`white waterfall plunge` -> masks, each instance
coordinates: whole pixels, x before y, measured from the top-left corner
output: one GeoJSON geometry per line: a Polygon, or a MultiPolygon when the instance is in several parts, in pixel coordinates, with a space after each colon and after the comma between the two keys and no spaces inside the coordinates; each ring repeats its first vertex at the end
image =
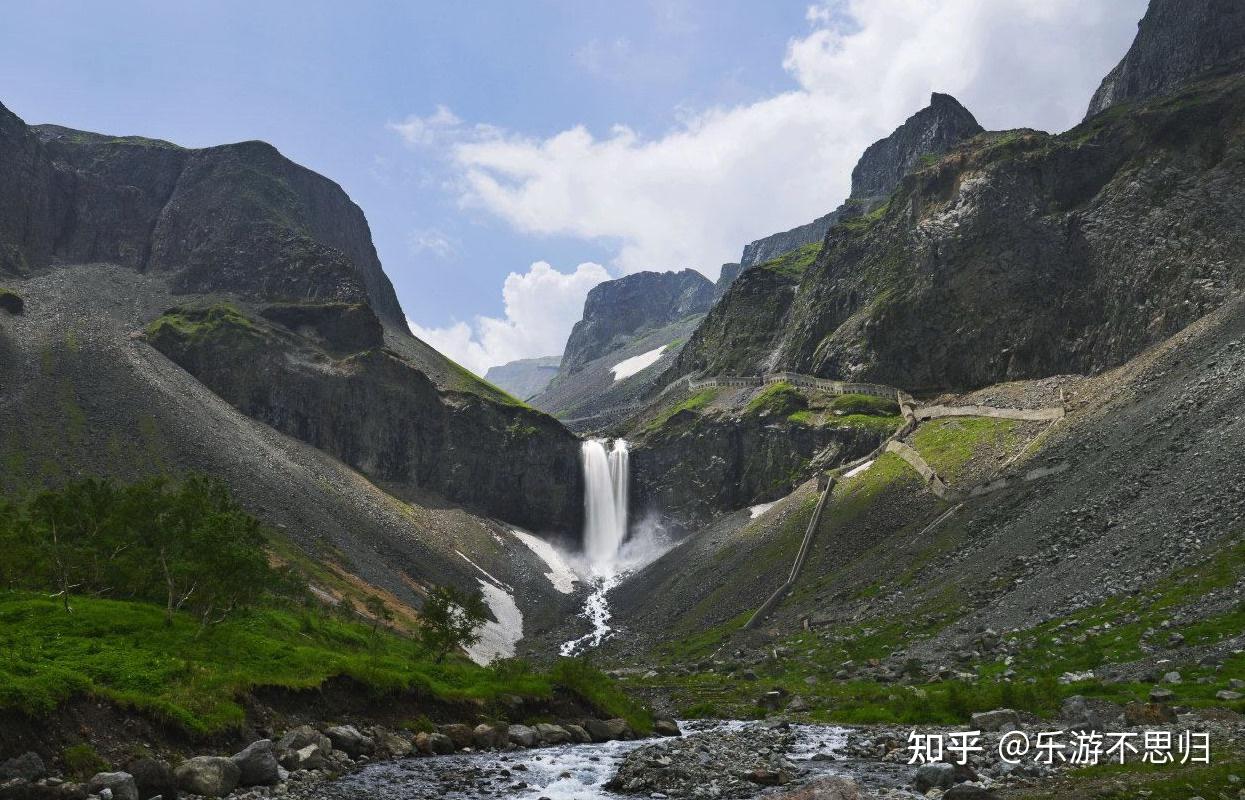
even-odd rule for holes
{"type": "Polygon", "coordinates": [[[585,519],[583,545],[587,569],[594,583],[594,589],[587,599],[581,615],[592,624],[592,632],[562,644],[559,654],[572,657],[581,648],[598,646],[611,632],[607,594],[621,579],[620,556],[627,533],[628,520],[629,482],[628,443],[622,439],[614,440],[612,448],[607,451],[605,440],[590,439],[583,442],[581,449],[585,488],[585,519]]]}
{"type": "Polygon", "coordinates": [[[624,439],[616,439],[608,453],[604,440],[590,439],[583,442],[581,449],[585,482],[585,508],[584,551],[594,575],[604,578],[612,576],[616,571],[618,556],[627,534],[628,512],[628,484],[629,480],[628,445],[624,439]]]}

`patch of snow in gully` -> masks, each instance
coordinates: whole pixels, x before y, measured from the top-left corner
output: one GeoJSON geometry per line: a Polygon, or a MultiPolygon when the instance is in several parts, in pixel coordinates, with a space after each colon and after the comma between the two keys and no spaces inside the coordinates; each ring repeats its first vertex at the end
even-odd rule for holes
{"type": "Polygon", "coordinates": [[[517,642],[523,637],[523,616],[516,603],[512,594],[500,586],[478,578],[484,600],[497,621],[486,621],[480,630],[480,638],[476,643],[465,649],[469,657],[477,664],[486,665],[499,658],[509,658],[515,655],[517,642]]]}
{"type": "Polygon", "coordinates": [[[663,345],[653,350],[624,360],[611,368],[615,382],[632,376],[655,363],[659,360],[668,345],[663,345]]]}
{"type": "Polygon", "coordinates": [[[776,500],[775,502],[760,504],[749,507],[750,519],[756,519],[764,514],[776,504],[776,500]]]}
{"type": "Polygon", "coordinates": [[[525,545],[547,565],[551,571],[544,574],[556,590],[564,594],[571,594],[574,590],[574,585],[578,580],[578,576],[565,559],[560,551],[549,542],[527,532],[516,528],[510,528],[511,533],[525,545]]]}
{"type": "Polygon", "coordinates": [[[874,460],[869,460],[845,473],[843,477],[846,478],[850,478],[867,470],[874,464],[874,460]]]}

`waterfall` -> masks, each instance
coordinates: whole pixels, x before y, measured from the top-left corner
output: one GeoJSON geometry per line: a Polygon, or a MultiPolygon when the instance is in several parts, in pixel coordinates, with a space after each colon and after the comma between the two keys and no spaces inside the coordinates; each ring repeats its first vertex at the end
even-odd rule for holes
{"type": "Polygon", "coordinates": [[[627,533],[628,511],[628,444],[623,438],[614,440],[612,448],[607,452],[605,440],[591,439],[582,442],[582,455],[585,484],[585,508],[584,551],[594,572],[605,577],[613,573],[617,557],[627,533]]]}

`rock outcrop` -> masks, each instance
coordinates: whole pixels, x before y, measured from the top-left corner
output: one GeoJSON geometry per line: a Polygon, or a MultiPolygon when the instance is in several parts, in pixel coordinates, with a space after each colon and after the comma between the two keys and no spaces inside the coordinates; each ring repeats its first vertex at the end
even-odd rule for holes
{"type": "MultiPolygon", "coordinates": [[[[410,335],[392,287],[379,264],[362,211],[331,181],[286,159],[271,145],[254,141],[195,150],[141,137],[113,137],[48,125],[30,127],[0,106],[0,275],[7,276],[0,297],[23,297],[32,283],[51,288],[82,264],[102,272],[128,268],[137,277],[122,308],[84,300],[87,313],[124,317],[131,331],[149,324],[175,295],[183,306],[152,326],[151,342],[229,403],[255,419],[334,456],[376,480],[390,482],[410,501],[423,492],[540,531],[574,537],[582,514],[576,438],[552,419],[522,406],[410,335]]],[[[72,377],[71,385],[85,384],[109,366],[97,363],[72,377]]]]}
{"type": "Polygon", "coordinates": [[[229,291],[265,300],[367,301],[386,324],[404,328],[403,316],[391,284],[381,268],[362,212],[337,184],[286,159],[271,144],[248,142],[196,150],[142,137],[112,137],[49,125],[29,127],[0,105],[0,145],[7,167],[0,167],[4,197],[0,199],[0,270],[21,273],[55,262],[82,263],[109,262],[170,274],[174,288],[187,293],[229,291]]]}
{"type": "Polygon", "coordinates": [[[839,208],[807,224],[757,240],[745,246],[741,260],[741,270],[772,260],[806,245],[822,241],[833,224],[868,212],[885,201],[898,185],[902,177],[925,160],[943,153],[952,146],[983,131],[969,111],[950,95],[933,92],[929,105],[912,116],[891,134],[868,147],[853,169],[851,191],[848,198],[839,208]]]}
{"type": "Polygon", "coordinates": [[[490,368],[485,374],[484,379],[520,399],[526,399],[538,394],[545,389],[557,373],[561,360],[560,355],[535,358],[521,359],[490,368]]]}
{"type": "Polygon", "coordinates": [[[149,342],[242,412],[332,455],[404,496],[430,492],[534,530],[577,536],[582,513],[582,482],[578,462],[579,440],[550,417],[521,405],[493,402],[470,392],[443,391],[400,355],[366,339],[370,324],[355,305],[319,306],[311,317],[293,316],[286,307],[262,310],[262,317],[287,322],[293,329],[249,316],[237,307],[220,304],[172,309],[147,327],[149,342]]]}
{"type": "Polygon", "coordinates": [[[689,316],[707,311],[713,302],[714,285],[700,273],[690,269],[677,272],[640,272],[599,284],[588,293],[582,318],[574,327],[566,345],[557,381],[582,369],[586,364],[624,345],[642,331],[655,329],[689,316]]]}
{"type": "Polygon", "coordinates": [[[698,330],[667,377],[693,372],[754,374],[765,368],[869,381],[915,389],[968,388],[1013,379],[1098,371],[1118,364],[1213,309],[1245,282],[1236,266],[1245,252],[1245,228],[1240,224],[1245,76],[1237,73],[1186,86],[1173,98],[1095,118],[1059,136],[1024,130],[978,136],[908,175],[883,209],[832,228],[815,263],[803,272],[793,296],[752,286],[763,270],[746,271],[698,330]]]}
{"type": "Polygon", "coordinates": [[[721,264],[719,277],[714,286],[714,301],[715,303],[723,297],[732,284],[742,271],[742,264],[737,262],[721,264]]]}
{"type": "Polygon", "coordinates": [[[1120,103],[1144,101],[1166,94],[1188,81],[1219,69],[1230,68],[1245,61],[1245,6],[1237,0],[1153,0],[1139,24],[1137,36],[1126,55],[1103,80],[1091,99],[1086,119],[1120,103]]]}

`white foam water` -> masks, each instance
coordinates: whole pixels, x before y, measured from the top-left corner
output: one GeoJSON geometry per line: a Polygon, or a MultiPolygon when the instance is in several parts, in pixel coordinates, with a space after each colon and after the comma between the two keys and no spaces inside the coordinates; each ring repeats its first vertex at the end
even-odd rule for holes
{"type": "Polygon", "coordinates": [[[585,485],[585,506],[584,551],[590,570],[598,577],[608,577],[615,571],[616,559],[626,537],[629,495],[629,456],[628,443],[622,439],[614,440],[612,448],[607,451],[605,440],[590,439],[583,442],[581,447],[585,485]]]}

